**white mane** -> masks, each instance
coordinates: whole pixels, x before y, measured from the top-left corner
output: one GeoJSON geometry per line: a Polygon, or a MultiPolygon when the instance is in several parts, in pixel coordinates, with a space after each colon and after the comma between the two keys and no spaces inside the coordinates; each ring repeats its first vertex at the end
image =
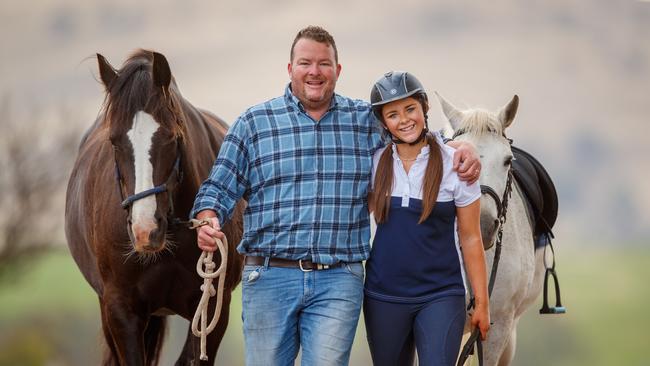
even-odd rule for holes
{"type": "Polygon", "coordinates": [[[474,136],[480,136],[489,133],[496,133],[502,136],[503,132],[503,127],[496,116],[491,112],[484,109],[476,108],[474,109],[470,109],[463,111],[463,119],[458,129],[464,131],[462,132],[474,136]]]}

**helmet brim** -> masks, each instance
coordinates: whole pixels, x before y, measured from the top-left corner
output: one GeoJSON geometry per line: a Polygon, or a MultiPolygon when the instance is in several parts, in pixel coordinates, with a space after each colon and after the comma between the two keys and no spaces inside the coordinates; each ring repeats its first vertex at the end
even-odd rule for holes
{"type": "Polygon", "coordinates": [[[382,106],[389,103],[399,100],[407,98],[421,92],[423,92],[423,88],[417,88],[405,94],[400,94],[400,95],[393,98],[388,99],[379,101],[371,104],[372,107],[375,107],[382,106]]]}

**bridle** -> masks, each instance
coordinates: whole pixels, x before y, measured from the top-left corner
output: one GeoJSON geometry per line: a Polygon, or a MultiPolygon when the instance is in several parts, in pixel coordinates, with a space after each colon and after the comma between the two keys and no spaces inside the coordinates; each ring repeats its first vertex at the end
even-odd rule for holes
{"type": "MultiPolygon", "coordinates": [[[[502,247],[503,231],[505,224],[509,200],[512,192],[513,177],[514,177],[512,163],[507,172],[505,188],[501,198],[494,189],[487,185],[480,185],[481,193],[487,195],[493,199],[497,207],[497,220],[499,225],[496,238],[494,244],[495,250],[488,288],[488,293],[490,297],[494,287],[502,247]]],[[[456,366],[462,366],[473,351],[474,347],[475,342],[477,346],[479,365],[483,365],[483,358],[482,343],[480,337],[480,331],[476,327],[462,349],[456,366]]],[[[452,140],[465,133],[465,130],[460,129],[454,133],[452,140]]],[[[469,311],[474,305],[475,299],[472,297],[467,308],[469,311]]],[[[508,138],[503,133],[502,136],[512,145],[513,140],[508,138]]],[[[490,245],[486,250],[492,247],[490,245]]]]}
{"type": "MultiPolygon", "coordinates": [[[[493,188],[487,185],[480,185],[481,193],[488,196],[492,198],[495,203],[497,207],[497,219],[499,226],[499,232],[501,231],[506,219],[509,198],[511,194],[512,189],[513,175],[513,169],[511,165],[507,172],[507,177],[505,189],[501,198],[493,188]]],[[[491,246],[490,247],[484,249],[489,249],[491,246]]]]}
{"type": "MultiPolygon", "coordinates": [[[[507,172],[507,178],[504,192],[500,198],[495,189],[487,185],[480,185],[481,193],[490,196],[494,201],[497,207],[497,216],[500,226],[500,231],[504,224],[507,211],[509,197],[511,196],[513,177],[513,168],[511,164],[507,172]]],[[[464,129],[459,129],[453,134],[452,140],[468,132],[464,129]]],[[[503,137],[507,140],[510,146],[512,146],[513,140],[502,134],[503,137]]],[[[492,132],[496,133],[497,132],[489,128],[488,132],[492,132]]]]}
{"type": "Polygon", "coordinates": [[[122,187],[123,187],[123,179],[117,160],[116,148],[114,145],[115,175],[121,199],[121,207],[128,211],[134,202],[147,197],[165,192],[169,192],[169,200],[170,208],[168,216],[173,217],[174,208],[173,207],[173,201],[170,186],[173,184],[177,186],[183,180],[183,173],[181,165],[181,159],[182,155],[181,150],[181,143],[179,138],[177,141],[177,150],[175,162],[172,171],[164,183],[147,190],[125,197],[122,187]]]}

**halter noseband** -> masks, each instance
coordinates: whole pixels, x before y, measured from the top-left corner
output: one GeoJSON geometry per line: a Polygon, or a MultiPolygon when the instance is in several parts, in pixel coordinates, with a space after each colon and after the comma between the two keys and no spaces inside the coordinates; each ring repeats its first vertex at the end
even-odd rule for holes
{"type": "MultiPolygon", "coordinates": [[[[134,202],[152,195],[156,195],[164,192],[168,192],[169,190],[168,186],[172,183],[172,177],[176,175],[176,183],[181,183],[183,176],[181,165],[181,155],[180,143],[178,146],[175,163],[172,171],[164,183],[147,190],[131,195],[125,198],[121,185],[122,177],[117,160],[117,156],[114,154],[115,162],[115,173],[119,192],[122,200],[121,205],[123,209],[128,210],[134,202]]],[[[169,201],[170,199],[170,214],[173,213],[173,202],[170,194],[169,201]]]]}

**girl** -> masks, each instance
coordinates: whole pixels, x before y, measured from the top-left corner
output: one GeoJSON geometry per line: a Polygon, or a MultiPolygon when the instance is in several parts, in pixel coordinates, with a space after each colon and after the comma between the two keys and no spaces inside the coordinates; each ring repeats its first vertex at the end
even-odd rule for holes
{"type": "Polygon", "coordinates": [[[460,348],[465,318],[464,266],[467,270],[476,306],[470,321],[473,327],[478,326],[485,341],[489,327],[487,276],[479,223],[481,191],[478,182],[470,185],[460,181],[452,168],[454,149],[445,145],[439,134],[429,132],[427,126],[428,98],[421,84],[412,74],[405,72],[389,72],[376,82],[370,95],[373,111],[391,137],[392,143],[376,152],[373,159],[373,188],[369,200],[377,225],[372,251],[366,266],[367,276],[365,287],[364,314],[368,340],[374,365],[412,365],[416,348],[420,365],[454,365],[460,348]]]}

